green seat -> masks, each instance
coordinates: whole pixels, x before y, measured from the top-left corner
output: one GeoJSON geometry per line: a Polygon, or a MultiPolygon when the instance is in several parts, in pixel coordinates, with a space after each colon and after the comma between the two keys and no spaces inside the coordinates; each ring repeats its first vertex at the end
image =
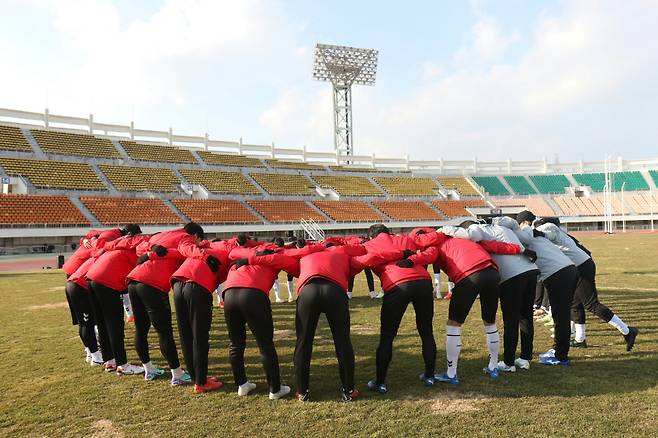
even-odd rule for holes
{"type": "Polygon", "coordinates": [[[505,176],[504,178],[505,180],[516,194],[523,195],[535,194],[537,193],[531,185],[527,181],[524,176],[514,175],[516,176],[505,176]]]}
{"type": "Polygon", "coordinates": [[[570,182],[566,176],[562,174],[558,175],[533,175],[529,176],[530,179],[535,185],[541,194],[561,194],[565,192],[565,187],[570,186],[570,182]]]}
{"type": "Polygon", "coordinates": [[[473,179],[477,185],[483,187],[485,192],[492,196],[500,196],[509,195],[509,192],[496,176],[474,176],[473,179]]]}

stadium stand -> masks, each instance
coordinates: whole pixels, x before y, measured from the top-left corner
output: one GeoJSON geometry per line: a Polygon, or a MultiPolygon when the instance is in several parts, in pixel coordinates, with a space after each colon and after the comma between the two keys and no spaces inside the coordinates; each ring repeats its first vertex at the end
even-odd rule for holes
{"type": "Polygon", "coordinates": [[[109,139],[100,138],[92,135],[40,130],[34,129],[30,131],[44,153],[90,157],[96,157],[114,159],[121,158],[119,153],[109,139]]]}
{"type": "MultiPolygon", "coordinates": [[[[337,165],[329,165],[328,168],[333,171],[352,172],[372,172],[376,169],[371,168],[361,167],[348,167],[337,165]]],[[[381,170],[376,170],[379,171],[381,170]]]]}
{"type": "Polygon", "coordinates": [[[90,226],[89,222],[67,197],[61,196],[17,195],[0,195],[0,227],[14,226],[16,225],[25,226],[38,225],[43,226],[58,227],[62,225],[75,226],[90,226]]]}
{"type": "Polygon", "coordinates": [[[0,164],[8,175],[26,177],[35,187],[42,188],[63,189],[86,190],[107,190],[107,188],[94,172],[88,164],[80,163],[72,163],[57,161],[26,159],[21,159],[1,157],[0,164]]]}
{"type": "MultiPolygon", "coordinates": [[[[558,206],[562,211],[565,216],[602,216],[604,212],[603,202],[601,197],[555,197],[554,199],[558,206]]],[[[613,196],[612,201],[612,206],[613,214],[620,214],[622,210],[619,198],[613,196]]]]}
{"type": "Polygon", "coordinates": [[[254,194],[260,194],[259,190],[242,174],[238,172],[205,170],[184,169],[180,169],[180,172],[189,183],[203,185],[205,188],[214,193],[254,194]]]}
{"type": "Polygon", "coordinates": [[[208,199],[204,200],[186,199],[173,199],[172,202],[183,214],[193,221],[204,224],[239,224],[262,223],[262,221],[240,202],[236,200],[220,200],[208,199]]]}
{"type": "Polygon", "coordinates": [[[545,199],[540,197],[532,197],[530,198],[515,198],[507,199],[499,198],[490,200],[498,207],[521,207],[531,211],[536,215],[540,217],[556,216],[556,212],[553,210],[545,199]]]}
{"type": "Polygon", "coordinates": [[[317,222],[327,222],[327,219],[317,212],[303,201],[274,201],[252,200],[247,203],[255,209],[270,222],[277,223],[294,223],[298,222],[302,219],[312,219],[317,222]]]}
{"type": "Polygon", "coordinates": [[[658,170],[649,170],[648,172],[654,183],[654,185],[658,186],[658,170]]]}
{"type": "Polygon", "coordinates": [[[465,196],[479,196],[479,194],[467,179],[463,177],[452,177],[440,176],[436,178],[441,185],[447,189],[456,190],[461,194],[465,196]]]}
{"type": "Polygon", "coordinates": [[[265,173],[250,173],[250,176],[265,190],[269,193],[275,195],[310,195],[314,194],[313,183],[303,175],[299,174],[287,174],[265,173]]]}
{"type": "Polygon", "coordinates": [[[161,199],[130,198],[102,197],[81,197],[80,200],[102,224],[109,225],[123,225],[127,223],[146,224],[180,224],[182,221],[161,199]]]}
{"type": "Polygon", "coordinates": [[[6,126],[0,126],[0,149],[5,150],[25,152],[32,152],[31,146],[19,128],[6,126]]]}
{"type": "Polygon", "coordinates": [[[565,193],[565,188],[571,185],[568,179],[565,175],[531,175],[529,177],[541,194],[561,194],[565,193]]]}
{"type": "Polygon", "coordinates": [[[581,185],[589,186],[593,191],[598,192],[602,192],[604,189],[605,181],[605,177],[603,173],[591,173],[587,174],[572,174],[573,178],[581,185]]]}
{"type": "Polygon", "coordinates": [[[421,177],[417,176],[411,177],[394,177],[374,176],[373,179],[389,194],[395,196],[435,196],[439,187],[435,181],[430,177],[421,177]]]}
{"type": "Polygon", "coordinates": [[[630,194],[625,197],[625,203],[637,214],[645,214],[658,213],[658,196],[649,192],[639,192],[641,193],[630,194]]]}
{"type": "Polygon", "coordinates": [[[198,151],[197,153],[206,164],[236,167],[265,167],[265,166],[260,159],[234,154],[226,154],[204,151],[198,151]]]}
{"type": "Polygon", "coordinates": [[[442,212],[448,218],[462,217],[473,216],[466,209],[466,207],[486,207],[484,201],[475,199],[469,200],[435,200],[431,203],[442,212]]]}
{"type": "Polygon", "coordinates": [[[100,164],[99,167],[107,177],[115,188],[120,191],[144,191],[167,192],[173,192],[178,191],[178,186],[181,184],[179,179],[172,170],[165,168],[159,168],[141,167],[108,165],[100,164]]]}
{"type": "Polygon", "coordinates": [[[198,163],[190,151],[171,146],[165,146],[159,145],[138,143],[133,141],[121,140],[120,143],[130,157],[135,160],[148,161],[175,163],[198,163]]]}
{"type": "Polygon", "coordinates": [[[328,216],[338,222],[362,222],[371,221],[376,222],[386,220],[386,217],[366,203],[361,201],[314,201],[314,205],[324,212],[328,216]]]}
{"type": "Polygon", "coordinates": [[[514,192],[518,195],[524,195],[537,194],[537,192],[527,181],[524,176],[516,175],[510,176],[504,176],[505,180],[514,192]]]}
{"type": "Polygon", "coordinates": [[[374,201],[373,204],[376,207],[386,215],[394,220],[407,220],[411,221],[420,220],[443,220],[443,217],[433,210],[426,204],[420,201],[374,201]]]}
{"type": "MultiPolygon", "coordinates": [[[[624,190],[627,191],[633,191],[648,190],[649,188],[648,184],[639,171],[628,171],[626,172],[616,172],[612,174],[613,184],[614,191],[620,191],[623,183],[625,183],[624,190]]],[[[604,191],[605,181],[605,175],[602,173],[590,173],[588,174],[573,174],[574,179],[580,184],[590,186],[593,191],[598,192],[604,191]]]]}
{"type": "Polygon", "coordinates": [[[496,176],[474,176],[473,178],[474,182],[483,188],[484,192],[488,193],[491,196],[501,196],[510,194],[505,187],[496,176]]]}
{"type": "Polygon", "coordinates": [[[269,167],[274,168],[287,168],[291,169],[314,170],[327,170],[324,166],[313,164],[306,163],[302,162],[295,162],[283,161],[275,159],[267,159],[265,161],[269,167]]]}
{"type": "Polygon", "coordinates": [[[382,196],[383,194],[377,187],[373,185],[367,177],[359,176],[331,175],[312,175],[312,177],[320,186],[329,187],[336,191],[338,194],[346,196],[382,196]]]}

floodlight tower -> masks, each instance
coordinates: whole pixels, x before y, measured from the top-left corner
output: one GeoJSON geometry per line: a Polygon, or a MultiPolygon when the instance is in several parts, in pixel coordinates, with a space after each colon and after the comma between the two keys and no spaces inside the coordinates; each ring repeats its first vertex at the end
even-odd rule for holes
{"type": "Polygon", "coordinates": [[[356,48],[344,46],[317,44],[315,50],[315,55],[313,71],[313,79],[321,81],[330,81],[333,86],[334,132],[335,150],[341,155],[352,156],[354,144],[352,129],[352,110],[351,87],[354,84],[371,86],[375,84],[378,55],[378,50],[356,48]]]}

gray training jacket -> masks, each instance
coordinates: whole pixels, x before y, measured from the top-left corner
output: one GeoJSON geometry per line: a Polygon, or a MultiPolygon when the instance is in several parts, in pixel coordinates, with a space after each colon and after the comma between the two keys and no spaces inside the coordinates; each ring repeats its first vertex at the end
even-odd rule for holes
{"type": "Polygon", "coordinates": [[[538,280],[543,281],[560,270],[566,267],[574,264],[558,247],[545,237],[533,237],[532,229],[529,225],[522,229],[520,228],[518,223],[510,217],[498,217],[493,219],[493,223],[512,230],[524,246],[536,252],[537,254],[537,259],[535,263],[540,272],[538,280]]]}
{"type": "Polygon", "coordinates": [[[556,225],[552,223],[546,223],[536,228],[536,229],[543,232],[546,238],[556,245],[566,256],[570,258],[575,265],[579,266],[590,259],[591,257],[580,248],[576,244],[571,237],[568,236],[566,232],[556,225]]]}
{"type": "MultiPolygon", "coordinates": [[[[519,245],[524,251],[524,246],[512,230],[497,225],[489,224],[473,224],[467,229],[459,227],[443,227],[442,232],[453,237],[467,239],[476,242],[483,240],[490,240],[519,245]]],[[[538,270],[538,267],[522,254],[510,255],[490,254],[492,258],[498,267],[502,283],[516,276],[529,271],[538,270]]]]}

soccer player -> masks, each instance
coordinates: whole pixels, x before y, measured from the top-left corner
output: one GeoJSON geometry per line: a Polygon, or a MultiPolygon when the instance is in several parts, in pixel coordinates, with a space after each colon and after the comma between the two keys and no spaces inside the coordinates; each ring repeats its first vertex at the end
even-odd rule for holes
{"type": "Polygon", "coordinates": [[[170,277],[183,264],[184,258],[177,249],[179,245],[187,243],[197,243],[204,239],[203,227],[191,221],[182,228],[152,235],[148,241],[137,247],[137,265],[127,276],[128,288],[135,318],[135,348],[147,373],[157,373],[157,367],[151,362],[148,343],[148,333],[152,324],[159,337],[160,351],[167,361],[172,373],[171,386],[193,383],[189,374],[181,368],[173,333],[171,310],[168,293],[170,289],[170,277]]]}
{"type": "Polygon", "coordinates": [[[591,256],[591,252],[586,249],[582,244],[559,227],[559,218],[553,218],[545,220],[538,220],[534,233],[545,237],[559,247],[564,254],[572,260],[576,266],[579,276],[575,290],[571,310],[571,320],[575,326],[575,339],[571,346],[580,347],[587,347],[586,341],[585,308],[605,322],[617,329],[624,338],[627,351],[632,351],[638,332],[637,328],[628,325],[616,314],[598,300],[598,292],[596,286],[596,265],[591,256]]]}
{"type": "Polygon", "coordinates": [[[121,296],[126,290],[126,276],[135,268],[137,258],[136,249],[139,244],[148,240],[148,236],[141,235],[141,230],[138,225],[132,224],[126,227],[129,233],[117,239],[97,245],[103,252],[87,272],[86,277],[94,314],[99,330],[104,329],[108,337],[101,337],[101,350],[107,349],[113,352],[117,375],[132,375],[144,372],[144,368],[128,363],[124,341],[124,311],[121,296]]]}
{"type": "Polygon", "coordinates": [[[537,256],[530,251],[524,249],[513,231],[503,227],[489,223],[479,223],[472,220],[463,221],[458,227],[442,227],[442,233],[455,237],[468,239],[477,242],[484,240],[494,240],[522,247],[526,256],[520,254],[510,255],[492,254],[491,257],[499,269],[500,279],[499,289],[504,328],[504,360],[498,363],[498,371],[512,372],[516,371],[516,366],[527,369],[532,358],[534,333],[532,309],[536,286],[536,280],[539,271],[533,261],[537,256]],[[519,339],[519,327],[521,334],[521,353],[519,359],[514,359],[519,339]]]}

